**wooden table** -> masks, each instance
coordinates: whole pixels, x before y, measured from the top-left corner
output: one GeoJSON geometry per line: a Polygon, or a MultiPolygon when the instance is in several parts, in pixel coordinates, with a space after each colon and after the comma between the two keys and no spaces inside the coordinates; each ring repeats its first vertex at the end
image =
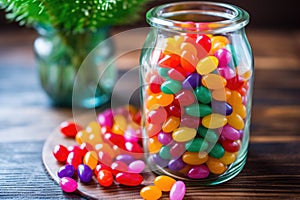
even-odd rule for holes
{"type": "MultiPolygon", "coordinates": [[[[218,186],[201,187],[196,191],[191,191],[193,195],[186,194],[186,199],[300,199],[300,59],[299,55],[300,49],[300,31],[294,30],[281,31],[267,30],[248,30],[248,35],[255,57],[255,87],[253,99],[253,105],[251,135],[248,158],[246,165],[242,172],[234,179],[218,186]]],[[[19,29],[15,31],[0,31],[0,180],[0,198],[7,199],[71,199],[79,199],[84,198],[77,195],[63,193],[57,183],[48,176],[41,159],[43,145],[46,139],[61,122],[72,117],[72,110],[68,108],[58,108],[52,107],[40,86],[37,75],[32,48],[32,44],[36,34],[30,29],[19,29]]],[[[139,51],[134,51],[120,59],[119,65],[120,69],[125,70],[132,66],[137,66],[139,51]]],[[[118,41],[117,51],[122,51],[122,46],[130,46],[133,40],[137,43],[142,44],[145,33],[134,35],[126,41],[118,41]]],[[[124,199],[138,198],[138,192],[130,197],[125,196],[124,199]]],[[[110,199],[115,199],[113,191],[110,199]]]]}

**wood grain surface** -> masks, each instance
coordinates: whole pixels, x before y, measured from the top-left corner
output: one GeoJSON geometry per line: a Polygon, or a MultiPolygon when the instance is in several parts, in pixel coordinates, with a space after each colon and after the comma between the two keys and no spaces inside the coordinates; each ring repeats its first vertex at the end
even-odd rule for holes
{"type": "MultiPolygon", "coordinates": [[[[282,30],[248,30],[248,36],[253,49],[255,64],[255,87],[254,92],[250,143],[248,157],[246,165],[242,172],[235,178],[223,184],[215,186],[188,188],[185,199],[300,199],[300,83],[300,31],[282,30]]],[[[44,143],[62,121],[72,118],[73,114],[71,108],[58,108],[52,107],[47,97],[40,87],[32,50],[32,43],[36,35],[33,31],[26,29],[15,31],[5,32],[0,29],[0,167],[0,199],[85,199],[79,194],[67,194],[61,191],[58,185],[49,175],[43,165],[42,158],[42,150],[44,143]]],[[[139,188],[115,187],[104,191],[105,195],[99,199],[132,199],[139,198],[138,193],[139,188]]],[[[138,64],[138,50],[123,56],[118,61],[118,66],[123,72],[138,64]]],[[[124,41],[118,41],[117,48],[121,51],[123,45],[130,45],[131,41],[135,41],[135,45],[142,44],[146,33],[140,33],[131,37],[124,41]]],[[[165,193],[164,198],[168,198],[165,193]]]]}

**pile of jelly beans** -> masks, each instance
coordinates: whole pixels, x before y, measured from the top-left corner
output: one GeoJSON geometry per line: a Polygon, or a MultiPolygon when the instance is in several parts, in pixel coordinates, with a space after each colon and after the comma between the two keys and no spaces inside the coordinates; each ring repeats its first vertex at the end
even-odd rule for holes
{"type": "MultiPolygon", "coordinates": [[[[87,184],[93,181],[93,177],[102,187],[108,187],[114,184],[118,184],[128,186],[138,186],[143,182],[143,178],[142,174],[145,170],[146,164],[143,159],[142,140],[140,122],[141,124],[141,112],[129,104],[115,110],[108,109],[99,114],[97,121],[91,121],[84,129],[81,125],[68,121],[61,123],[60,128],[60,132],[66,137],[74,138],[77,144],[73,145],[67,147],[61,144],[56,145],[53,150],[53,154],[57,161],[62,165],[57,172],[57,175],[60,179],[60,186],[63,191],[68,192],[72,192],[76,191],[78,186],[77,179],[83,184],[87,184]]],[[[161,197],[163,192],[170,192],[170,200],[176,200],[184,199],[185,191],[185,185],[182,181],[177,182],[172,178],[165,176],[161,176],[156,178],[154,182],[155,186],[146,186],[141,190],[140,195],[145,199],[157,199],[161,197]],[[180,198],[177,197],[180,193],[180,198]]]]}
{"type": "Polygon", "coordinates": [[[251,71],[248,66],[243,66],[238,59],[228,38],[223,35],[195,34],[185,34],[161,39],[161,45],[157,45],[150,57],[149,64],[143,75],[145,83],[143,90],[143,109],[145,117],[145,129],[148,137],[147,150],[151,155],[150,161],[169,173],[190,179],[204,179],[208,177],[225,173],[229,165],[235,161],[242,144],[243,131],[247,117],[247,96],[249,89],[249,82],[251,75],[251,71]]]}

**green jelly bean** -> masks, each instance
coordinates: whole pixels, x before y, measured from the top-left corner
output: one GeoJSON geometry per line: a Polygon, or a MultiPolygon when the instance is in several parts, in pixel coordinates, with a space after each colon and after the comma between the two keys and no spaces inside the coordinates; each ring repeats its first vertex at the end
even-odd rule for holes
{"type": "Polygon", "coordinates": [[[167,68],[165,68],[159,67],[158,70],[159,75],[165,78],[169,78],[168,73],[169,69],[167,68]]]}
{"type": "Polygon", "coordinates": [[[214,143],[216,143],[218,140],[218,136],[215,132],[214,130],[205,128],[206,127],[200,126],[198,129],[198,134],[203,137],[203,138],[209,142],[214,143]]]}
{"type": "Polygon", "coordinates": [[[235,68],[238,64],[238,61],[237,60],[238,56],[237,56],[233,46],[234,45],[228,44],[227,43],[226,48],[227,50],[231,52],[232,56],[233,63],[231,64],[230,62],[231,66],[233,64],[235,68]]]}
{"type": "Polygon", "coordinates": [[[211,97],[212,99],[211,93],[209,89],[203,86],[199,86],[201,87],[197,87],[195,91],[196,96],[198,100],[199,101],[204,104],[207,104],[211,102],[211,97]]]}
{"type": "Polygon", "coordinates": [[[181,83],[178,81],[172,80],[168,80],[166,81],[163,83],[162,83],[161,87],[161,91],[165,93],[166,94],[174,94],[180,91],[181,89],[181,83]]]}
{"type": "Polygon", "coordinates": [[[216,158],[220,158],[224,156],[225,152],[224,148],[218,143],[216,143],[214,147],[213,147],[209,153],[210,156],[216,158]]]}
{"type": "Polygon", "coordinates": [[[207,149],[209,145],[208,144],[204,139],[200,138],[195,138],[194,140],[188,141],[185,145],[186,150],[190,152],[198,152],[203,151],[207,149]]]}
{"type": "Polygon", "coordinates": [[[159,153],[159,156],[164,159],[170,159],[171,157],[170,151],[170,147],[168,146],[162,146],[159,153]]]}
{"type": "Polygon", "coordinates": [[[198,117],[203,117],[208,115],[212,113],[212,111],[211,107],[205,104],[193,104],[191,105],[186,107],[185,110],[186,113],[191,116],[198,117]]]}

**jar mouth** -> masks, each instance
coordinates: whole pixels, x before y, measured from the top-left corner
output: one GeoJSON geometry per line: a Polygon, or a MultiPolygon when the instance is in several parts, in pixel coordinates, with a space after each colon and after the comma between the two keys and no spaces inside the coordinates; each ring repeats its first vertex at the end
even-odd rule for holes
{"type": "Polygon", "coordinates": [[[151,9],[147,12],[146,17],[147,21],[151,26],[164,29],[172,30],[180,32],[199,33],[213,33],[213,34],[225,32],[235,31],[242,28],[248,24],[249,20],[249,14],[244,10],[236,6],[230,4],[220,3],[201,1],[196,2],[190,1],[186,2],[171,3],[158,6],[151,9]]]}

